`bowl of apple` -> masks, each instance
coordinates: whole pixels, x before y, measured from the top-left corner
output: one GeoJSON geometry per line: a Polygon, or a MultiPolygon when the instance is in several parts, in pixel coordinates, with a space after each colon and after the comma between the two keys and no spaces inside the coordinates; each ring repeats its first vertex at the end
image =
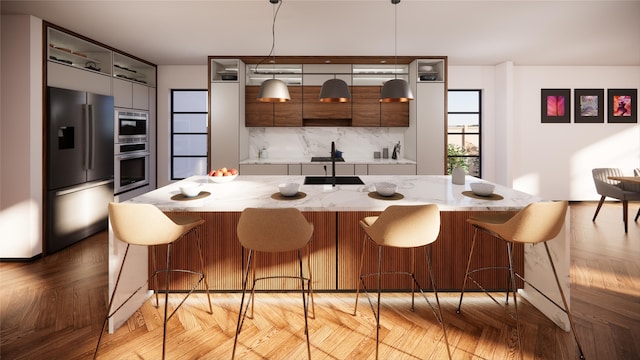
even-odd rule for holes
{"type": "Polygon", "coordinates": [[[210,179],[215,183],[225,183],[233,181],[238,175],[238,170],[234,168],[229,169],[225,167],[223,167],[216,170],[211,170],[208,174],[210,179]]]}

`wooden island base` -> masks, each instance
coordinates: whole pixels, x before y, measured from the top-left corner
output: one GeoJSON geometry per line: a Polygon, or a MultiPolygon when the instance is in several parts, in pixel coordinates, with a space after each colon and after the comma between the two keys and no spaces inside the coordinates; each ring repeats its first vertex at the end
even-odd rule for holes
{"type": "MultiPolygon", "coordinates": [[[[312,284],[314,291],[354,291],[357,285],[364,232],[358,224],[363,217],[380,214],[377,212],[348,212],[312,211],[303,213],[314,225],[314,234],[310,246],[310,264],[313,277],[312,284]]],[[[200,232],[203,246],[204,264],[210,290],[222,292],[240,290],[244,259],[243,251],[236,234],[236,226],[241,212],[196,212],[206,221],[200,232]]],[[[435,280],[439,291],[454,291],[461,290],[473,234],[473,227],[466,222],[467,218],[478,214],[495,212],[463,211],[441,211],[441,234],[431,249],[435,280]]],[[[471,268],[507,266],[508,262],[505,243],[481,232],[478,239],[471,268]]],[[[261,254],[257,258],[258,272],[262,268],[269,268],[269,274],[296,274],[298,270],[296,253],[286,254],[261,254]]],[[[195,239],[186,238],[173,245],[172,267],[198,270],[199,264],[195,239]]],[[[383,253],[383,271],[393,266],[393,270],[404,267],[408,272],[411,264],[411,250],[384,248],[383,253]]],[[[507,290],[508,272],[501,270],[488,270],[475,276],[487,290],[507,290]]],[[[424,288],[431,289],[426,265],[425,250],[416,251],[416,277],[424,288]]],[[[411,290],[411,285],[409,277],[385,276],[381,286],[386,290],[411,290]]],[[[277,291],[298,289],[298,283],[293,280],[267,280],[260,283],[259,289],[277,291]]],[[[192,279],[182,275],[171,277],[170,289],[174,291],[189,290],[192,279]]],[[[376,251],[373,246],[368,246],[364,261],[364,272],[374,272],[377,268],[376,251]]],[[[524,274],[524,246],[514,246],[514,265],[517,272],[524,274]]],[[[164,248],[155,248],[158,263],[166,261],[164,248]]],[[[367,281],[367,287],[376,288],[372,277],[367,281]]],[[[468,289],[478,289],[474,284],[468,284],[468,289]]],[[[174,214],[181,214],[184,212],[168,212],[174,214]]],[[[523,284],[517,283],[518,288],[522,288],[523,284]]]]}

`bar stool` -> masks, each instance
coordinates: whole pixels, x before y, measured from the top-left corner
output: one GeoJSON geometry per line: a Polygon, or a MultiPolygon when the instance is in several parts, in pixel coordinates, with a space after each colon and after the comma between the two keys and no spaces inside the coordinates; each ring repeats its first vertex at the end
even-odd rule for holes
{"type": "Polygon", "coordinates": [[[165,353],[167,329],[167,323],[188,297],[199,285],[204,280],[205,288],[209,303],[209,313],[212,314],[212,308],[208,285],[205,273],[200,239],[197,230],[205,221],[198,216],[192,215],[183,216],[173,215],[169,216],[153,205],[147,204],[109,203],[108,207],[109,219],[114,233],[117,238],[127,244],[122,263],[120,267],[99,338],[94,354],[94,359],[96,359],[104,330],[110,318],[119,310],[139,291],[150,281],[148,280],[138,288],[119,306],[113,312],[111,311],[129,249],[130,245],[150,246],[167,245],[166,264],[165,269],[156,269],[155,256],[152,256],[152,267],[154,271],[150,278],[154,279],[154,291],[156,295],[156,308],[158,305],[157,276],[161,274],[165,275],[165,298],[163,328],[163,336],[162,359],[166,358],[165,353]],[[182,269],[171,269],[170,258],[172,245],[178,240],[183,238],[192,232],[196,234],[201,272],[182,269]],[[196,275],[198,279],[176,308],[168,315],[169,282],[170,274],[175,272],[196,275]]]}
{"type": "Polygon", "coordinates": [[[426,205],[393,205],[388,207],[378,216],[367,217],[359,222],[365,232],[360,263],[359,279],[353,315],[356,314],[360,289],[361,284],[376,319],[376,360],[378,356],[380,323],[381,275],[398,274],[410,276],[412,280],[411,311],[414,311],[414,295],[416,286],[432,310],[443,331],[448,355],[451,358],[448,340],[435,282],[428,246],[437,240],[440,232],[440,215],[439,208],[434,204],[426,205]],[[402,271],[382,272],[382,247],[411,248],[411,272],[402,271]],[[425,247],[428,269],[437,305],[437,311],[426,296],[422,287],[418,282],[415,276],[415,250],[420,247],[425,247]],[[362,274],[367,238],[378,247],[378,257],[377,272],[362,274]],[[377,311],[369,297],[364,279],[371,276],[377,276],[377,311]]]}
{"type": "Polygon", "coordinates": [[[304,317],[308,358],[311,359],[308,325],[308,298],[310,297],[313,309],[312,277],[311,273],[309,255],[307,255],[308,277],[304,278],[302,260],[302,248],[307,247],[312,238],[314,229],[313,224],[309,223],[299,210],[295,208],[247,208],[242,213],[237,224],[237,234],[239,241],[244,248],[249,250],[247,256],[246,267],[243,274],[242,294],[232,355],[232,359],[235,357],[237,342],[248,310],[251,306],[251,318],[253,314],[255,287],[257,281],[278,278],[300,279],[304,317]],[[254,254],[258,252],[276,253],[293,251],[297,251],[299,266],[299,276],[288,276],[284,275],[256,277],[254,254]],[[245,308],[244,301],[250,274],[252,283],[249,298],[245,308]],[[308,290],[305,295],[305,280],[308,284],[308,290]]]}
{"type": "MultiPolygon", "coordinates": [[[[521,359],[523,356],[516,293],[516,276],[538,292],[567,314],[576,343],[580,352],[580,358],[584,359],[583,351],[576,332],[569,306],[561,286],[548,246],[547,242],[557,236],[563,227],[568,206],[568,201],[560,201],[556,202],[538,202],[530,204],[511,217],[503,214],[491,214],[472,217],[466,220],[475,228],[458,307],[456,312],[460,314],[462,302],[467,280],[474,282],[497,303],[497,301],[471,276],[476,272],[489,269],[505,269],[509,271],[509,286],[513,293],[519,349],[521,359]],[[513,268],[513,257],[512,252],[514,243],[535,244],[540,242],[544,244],[564,306],[564,308],[559,305],[526,280],[523,276],[515,272],[513,268]],[[470,269],[471,261],[477,237],[478,231],[484,231],[506,242],[509,263],[508,268],[502,267],[495,267],[475,269],[470,269]]],[[[509,288],[507,294],[507,303],[509,295],[509,288]]]]}

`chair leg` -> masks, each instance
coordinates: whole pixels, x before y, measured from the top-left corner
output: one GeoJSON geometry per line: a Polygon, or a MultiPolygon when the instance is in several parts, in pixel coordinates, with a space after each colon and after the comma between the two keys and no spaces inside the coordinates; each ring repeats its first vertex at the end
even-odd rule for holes
{"type": "Polygon", "coordinates": [[[94,353],[93,359],[96,360],[98,352],[104,332],[105,328],[108,323],[108,321],[111,317],[119,308],[112,314],[111,311],[116,292],[117,291],[122,272],[127,256],[130,245],[127,244],[122,263],[119,270],[114,287],[113,293],[111,295],[107,310],[99,338],[94,353]]]}
{"type": "MultiPolygon", "coordinates": [[[[415,267],[416,267],[415,260],[415,248],[411,248],[411,277],[415,277],[416,270],[415,267]]],[[[415,313],[415,284],[413,281],[411,284],[411,296],[412,294],[411,302],[411,306],[410,310],[415,313]]]]}
{"type": "Polygon", "coordinates": [[[201,242],[200,236],[196,228],[196,234],[197,244],[202,274],[205,286],[205,291],[208,299],[209,305],[209,314],[213,314],[211,301],[209,287],[206,274],[205,271],[204,261],[202,253],[201,242]]]}
{"type": "Polygon", "coordinates": [[[155,306],[156,310],[159,306],[158,282],[157,277],[155,274],[157,268],[156,265],[156,246],[151,246],[148,251],[152,252],[151,253],[151,269],[153,269],[154,273],[153,277],[152,275],[153,281],[153,289],[155,296],[156,301],[155,306]]]}
{"type": "Polygon", "coordinates": [[[165,281],[165,297],[164,312],[163,335],[162,359],[165,359],[166,343],[167,326],[168,316],[168,301],[169,293],[170,273],[171,269],[170,264],[170,257],[172,244],[171,243],[167,245],[167,254],[165,276],[166,276],[165,281]]]}
{"type": "Polygon", "coordinates": [[[358,303],[360,288],[362,276],[363,263],[365,251],[365,249],[367,241],[367,236],[365,233],[363,241],[361,256],[359,268],[359,275],[357,281],[356,297],[353,315],[356,315],[358,303]]]}
{"type": "Polygon", "coordinates": [[[309,277],[308,278],[308,289],[311,307],[312,319],[315,319],[315,304],[313,290],[312,281],[311,260],[310,262],[311,256],[310,257],[311,249],[310,251],[310,246],[308,243],[307,248],[307,265],[309,277]]]}
{"type": "MultiPolygon", "coordinates": [[[[515,289],[512,285],[513,275],[511,271],[508,271],[508,278],[507,285],[506,298],[505,305],[509,305],[508,304],[510,293],[513,290],[511,289],[515,289]]],[[[509,253],[510,243],[505,241],[506,246],[507,250],[507,253],[509,253]]],[[[515,299],[515,294],[514,297],[515,299]]]]}
{"type": "Polygon", "coordinates": [[[461,307],[462,301],[466,286],[467,281],[469,276],[469,272],[471,264],[471,261],[474,250],[475,243],[477,238],[478,230],[477,226],[475,228],[470,251],[466,268],[465,276],[463,280],[463,283],[461,291],[459,303],[456,311],[457,315],[461,313],[461,307]]]}
{"type": "Polygon", "coordinates": [[[598,214],[605,200],[606,196],[601,196],[601,199],[600,199],[594,215],[592,221],[595,221],[598,214]]]}
{"type": "Polygon", "coordinates": [[[634,220],[636,222],[637,222],[639,217],[640,217],[640,208],[639,208],[634,220]]]}
{"type": "Polygon", "coordinates": [[[578,338],[573,319],[568,303],[558,277],[557,272],[550,253],[547,242],[544,242],[545,247],[553,272],[558,288],[560,292],[564,307],[570,323],[570,326],[580,353],[580,358],[585,359],[581,344],[578,338]]]}
{"type": "Polygon", "coordinates": [[[305,321],[305,333],[307,345],[308,359],[311,359],[311,350],[309,337],[308,324],[308,310],[306,300],[305,288],[304,284],[305,280],[303,272],[302,257],[300,248],[298,250],[299,268],[300,274],[301,288],[301,292],[303,304],[304,317],[305,321]]]}
{"type": "Polygon", "coordinates": [[[425,250],[428,268],[432,286],[436,300],[436,302],[438,309],[438,320],[441,326],[444,336],[446,346],[449,359],[452,359],[448,338],[444,324],[444,320],[439,299],[432,266],[430,253],[427,247],[425,247],[425,250]]]}
{"type": "Polygon", "coordinates": [[[242,291],[240,307],[238,315],[237,325],[232,353],[232,359],[234,359],[236,351],[238,337],[241,331],[244,320],[244,316],[249,306],[248,304],[246,309],[244,309],[244,300],[247,287],[248,279],[252,261],[252,257],[253,251],[249,249],[249,252],[243,278],[242,287],[242,291]]]}
{"type": "Polygon", "coordinates": [[[513,293],[513,299],[516,317],[516,329],[517,333],[518,345],[520,353],[520,358],[524,360],[523,351],[521,338],[521,334],[517,301],[517,293],[515,276],[513,266],[513,244],[509,242],[508,246],[509,270],[511,282],[510,286],[511,286],[513,293]]]}
{"type": "Polygon", "coordinates": [[[382,256],[382,246],[378,246],[378,258],[377,281],[377,302],[376,323],[376,360],[378,360],[379,352],[379,344],[380,322],[380,318],[381,284],[381,278],[382,256]]]}
{"type": "Polygon", "coordinates": [[[626,234],[628,231],[628,200],[624,200],[622,201],[623,207],[623,216],[624,228],[626,234]]]}

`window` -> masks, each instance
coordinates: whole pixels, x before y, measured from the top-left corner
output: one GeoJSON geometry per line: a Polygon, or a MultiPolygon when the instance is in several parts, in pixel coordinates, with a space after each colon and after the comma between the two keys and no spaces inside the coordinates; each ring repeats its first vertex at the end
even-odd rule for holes
{"type": "Polygon", "coordinates": [[[466,170],[469,175],[481,177],[481,138],[480,134],[481,126],[481,90],[448,90],[448,126],[447,135],[448,143],[447,166],[447,174],[451,174],[454,167],[460,166],[466,170]]]}
{"type": "Polygon", "coordinates": [[[203,175],[207,173],[207,132],[208,94],[207,90],[171,90],[171,180],[183,179],[193,175],[203,175]]]}

